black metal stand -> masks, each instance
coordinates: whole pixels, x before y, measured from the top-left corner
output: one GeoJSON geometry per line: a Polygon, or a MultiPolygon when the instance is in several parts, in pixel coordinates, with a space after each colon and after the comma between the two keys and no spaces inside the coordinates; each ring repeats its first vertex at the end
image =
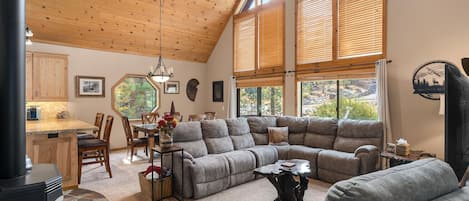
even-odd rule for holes
{"type": "MultiPolygon", "coordinates": [[[[172,179],[174,179],[173,168],[174,170],[174,152],[181,152],[181,190],[179,194],[179,198],[178,196],[174,196],[174,190],[171,191],[171,196],[169,197],[173,197],[180,201],[183,201],[184,199],[184,161],[183,148],[177,147],[178,146],[174,146],[167,148],[161,148],[158,144],[155,148],[151,148],[151,152],[152,151],[159,153],[161,157],[161,168],[163,169],[164,165],[163,164],[163,158],[164,154],[172,153],[171,154],[171,167],[170,171],[171,173],[170,175],[166,175],[162,178],[160,174],[161,179],[160,186],[160,200],[162,201],[163,199],[163,180],[165,177],[172,176],[172,179]]],[[[153,183],[153,182],[152,183],[152,201],[154,200],[153,183]]],[[[151,164],[154,165],[153,159],[151,163],[151,164]]],[[[152,181],[153,181],[153,174],[152,175],[152,181]]],[[[174,188],[174,182],[172,182],[174,188]]]]}
{"type": "Polygon", "coordinates": [[[303,199],[304,193],[308,186],[308,182],[309,182],[306,176],[299,176],[300,178],[300,182],[295,181],[292,175],[287,172],[284,172],[278,175],[271,174],[273,175],[268,175],[266,176],[269,181],[273,184],[276,189],[278,193],[278,198],[275,199],[275,201],[303,201],[303,199]]]}

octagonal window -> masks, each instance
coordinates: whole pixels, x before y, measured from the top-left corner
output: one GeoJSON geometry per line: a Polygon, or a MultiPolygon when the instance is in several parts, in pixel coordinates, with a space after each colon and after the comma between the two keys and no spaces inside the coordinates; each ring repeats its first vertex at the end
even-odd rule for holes
{"type": "Polygon", "coordinates": [[[143,75],[125,75],[122,79],[115,84],[112,89],[113,109],[122,116],[126,116],[132,120],[140,119],[142,113],[147,112],[151,112],[157,110],[159,106],[160,98],[159,96],[160,90],[155,83],[143,75]]]}

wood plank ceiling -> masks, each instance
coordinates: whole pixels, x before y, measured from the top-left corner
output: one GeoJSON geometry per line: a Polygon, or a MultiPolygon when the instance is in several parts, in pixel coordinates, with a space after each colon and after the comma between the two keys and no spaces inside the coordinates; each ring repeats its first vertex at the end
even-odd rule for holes
{"type": "MultiPolygon", "coordinates": [[[[33,41],[93,49],[150,56],[159,55],[159,0],[27,0],[26,11],[26,22],[34,33],[33,41]]],[[[236,0],[165,0],[163,8],[163,34],[162,39],[163,57],[178,60],[201,62],[207,61],[222,32],[235,5],[236,0]]]]}

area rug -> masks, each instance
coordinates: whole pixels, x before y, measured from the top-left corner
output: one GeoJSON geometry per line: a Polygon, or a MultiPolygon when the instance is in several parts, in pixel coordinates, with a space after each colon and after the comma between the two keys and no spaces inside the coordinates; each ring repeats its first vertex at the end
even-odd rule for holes
{"type": "Polygon", "coordinates": [[[64,201],[108,201],[108,199],[106,199],[106,197],[101,194],[90,190],[78,188],[79,189],[75,189],[62,192],[64,193],[64,201]]]}

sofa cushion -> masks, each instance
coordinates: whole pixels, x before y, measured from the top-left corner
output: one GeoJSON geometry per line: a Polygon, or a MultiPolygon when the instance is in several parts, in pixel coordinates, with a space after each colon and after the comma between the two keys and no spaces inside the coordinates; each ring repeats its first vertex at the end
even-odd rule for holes
{"type": "Polygon", "coordinates": [[[333,183],[339,180],[348,179],[354,176],[359,175],[360,165],[360,159],[356,157],[353,153],[341,152],[333,150],[324,150],[319,153],[318,160],[318,173],[319,179],[333,183]]]}
{"type": "Polygon", "coordinates": [[[230,137],[229,138],[228,129],[225,120],[219,119],[214,120],[205,120],[201,121],[202,129],[202,134],[208,150],[208,154],[217,154],[232,151],[234,150],[233,144],[230,137]]]}
{"type": "Polygon", "coordinates": [[[311,147],[321,148],[326,149],[332,149],[333,147],[334,140],[336,136],[338,127],[336,119],[320,118],[308,118],[308,124],[304,140],[304,145],[311,147]]]}
{"type": "Polygon", "coordinates": [[[193,190],[194,198],[206,197],[205,196],[218,192],[219,192],[229,187],[229,177],[230,173],[229,164],[227,160],[224,156],[218,155],[209,155],[194,159],[193,165],[191,167],[191,173],[194,191],[193,190]]]}
{"type": "Polygon", "coordinates": [[[181,122],[174,128],[173,133],[173,141],[175,145],[181,147],[185,151],[189,153],[195,158],[202,157],[208,154],[207,148],[202,136],[201,124],[197,120],[192,122],[181,122]]]}
{"type": "Polygon", "coordinates": [[[379,148],[381,148],[382,139],[383,133],[383,127],[382,122],[377,121],[361,120],[340,120],[338,128],[337,136],[334,142],[334,150],[353,153],[357,148],[363,145],[374,145],[379,148]]]}
{"type": "Polygon", "coordinates": [[[250,131],[252,135],[256,145],[267,145],[268,143],[268,132],[267,128],[270,127],[276,127],[276,118],[274,117],[250,117],[248,119],[247,118],[250,129],[250,131]]]}
{"type": "Polygon", "coordinates": [[[450,166],[444,162],[434,158],[420,160],[407,164],[398,166],[384,170],[363,175],[346,180],[338,182],[329,188],[326,201],[398,201],[425,201],[434,199],[443,195],[454,191],[458,189],[458,183],[456,175],[450,166]]]}
{"type": "Polygon", "coordinates": [[[282,144],[288,144],[288,127],[268,127],[268,135],[269,145],[282,144]]]}
{"type": "Polygon", "coordinates": [[[452,192],[437,198],[432,201],[460,201],[467,200],[469,197],[469,187],[464,187],[460,189],[458,189],[452,192]]]}
{"type": "Polygon", "coordinates": [[[230,186],[234,186],[253,180],[255,176],[252,172],[256,167],[256,159],[253,153],[249,151],[245,150],[239,150],[237,151],[228,152],[221,154],[227,159],[230,169],[230,186]]]}
{"type": "Polygon", "coordinates": [[[308,160],[310,163],[310,167],[312,171],[311,177],[313,178],[317,178],[316,172],[317,166],[317,162],[318,154],[323,150],[318,148],[314,148],[308,147],[301,145],[291,145],[289,149],[288,155],[288,159],[301,159],[308,160]]]}
{"type": "Polygon", "coordinates": [[[287,144],[280,144],[276,145],[269,145],[277,149],[278,156],[278,160],[288,160],[288,154],[291,146],[287,144]]]}
{"type": "Polygon", "coordinates": [[[262,145],[257,145],[246,150],[253,152],[252,153],[255,155],[256,159],[256,167],[260,167],[268,164],[272,164],[278,160],[278,153],[276,149],[272,146],[262,145]]]}
{"type": "Polygon", "coordinates": [[[304,144],[304,140],[306,129],[308,123],[307,118],[300,117],[284,116],[282,117],[278,117],[277,120],[277,126],[282,127],[288,127],[289,133],[289,144],[303,145],[304,144]]]}
{"type": "Polygon", "coordinates": [[[246,118],[235,118],[233,119],[227,119],[226,122],[228,129],[229,134],[234,146],[234,149],[237,150],[248,148],[255,146],[254,140],[250,132],[249,124],[248,123],[246,118]]]}

